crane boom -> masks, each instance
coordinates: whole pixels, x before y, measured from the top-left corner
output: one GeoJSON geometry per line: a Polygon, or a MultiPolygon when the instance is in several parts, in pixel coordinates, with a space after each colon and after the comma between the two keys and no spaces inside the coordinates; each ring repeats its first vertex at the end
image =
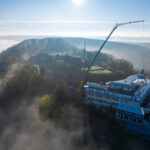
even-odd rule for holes
{"type": "Polygon", "coordinates": [[[119,26],[130,24],[139,23],[144,22],[144,20],[141,20],[137,21],[127,22],[116,24],[119,26]]]}
{"type": "Polygon", "coordinates": [[[117,23],[110,33],[102,44],[95,56],[92,61],[88,68],[86,73],[85,80],[87,79],[88,73],[90,70],[96,59],[98,55],[101,51],[105,45],[106,43],[109,39],[115,30],[120,26],[130,24],[139,23],[144,22],[144,20],[141,20],[137,21],[127,22],[121,23],[117,23]]]}

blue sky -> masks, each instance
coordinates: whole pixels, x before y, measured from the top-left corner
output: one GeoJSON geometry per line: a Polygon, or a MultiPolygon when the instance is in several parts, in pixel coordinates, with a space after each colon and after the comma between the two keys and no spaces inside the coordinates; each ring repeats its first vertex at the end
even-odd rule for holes
{"type": "Polygon", "coordinates": [[[84,3],[80,6],[75,4],[74,0],[0,0],[0,35],[45,35],[68,36],[96,37],[105,36],[110,32],[116,22],[122,22],[138,20],[144,19],[145,21],[144,25],[142,24],[126,25],[128,26],[121,27],[115,32],[114,36],[119,36],[142,37],[140,36],[150,37],[150,0],[84,0],[84,3]]]}

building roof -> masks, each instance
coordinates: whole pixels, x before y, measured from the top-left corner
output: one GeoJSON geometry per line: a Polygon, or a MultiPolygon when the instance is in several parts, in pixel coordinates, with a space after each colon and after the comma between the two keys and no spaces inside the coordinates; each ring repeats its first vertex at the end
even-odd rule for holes
{"type": "MultiPolygon", "coordinates": [[[[115,81],[110,82],[106,83],[107,85],[111,86],[112,89],[114,89],[116,90],[112,92],[110,89],[110,93],[111,92],[117,96],[121,99],[127,99],[125,100],[135,101],[139,103],[142,103],[150,93],[150,79],[146,78],[143,75],[139,74],[135,74],[137,75],[132,75],[126,78],[126,79],[115,81]],[[121,88],[121,93],[117,92],[119,91],[118,88],[121,88]],[[133,93],[131,95],[127,93],[130,91],[133,93]],[[137,87],[136,89],[134,88],[137,87]]],[[[87,82],[85,88],[91,87],[94,88],[98,88],[100,89],[109,91],[109,90],[106,85],[100,84],[95,83],[87,82]]]]}
{"type": "Polygon", "coordinates": [[[124,87],[132,89],[133,88],[138,84],[142,83],[143,80],[147,80],[146,79],[143,75],[137,74],[136,75],[132,75],[128,77],[125,79],[116,81],[108,82],[107,84],[111,85],[116,86],[124,87]]]}
{"type": "Polygon", "coordinates": [[[119,104],[117,107],[118,110],[126,111],[127,112],[136,114],[140,115],[144,115],[145,113],[143,108],[138,106],[135,106],[127,104],[119,104]]]}
{"type": "Polygon", "coordinates": [[[98,88],[106,90],[106,86],[101,84],[94,83],[90,82],[87,82],[85,87],[91,87],[98,88]]]}

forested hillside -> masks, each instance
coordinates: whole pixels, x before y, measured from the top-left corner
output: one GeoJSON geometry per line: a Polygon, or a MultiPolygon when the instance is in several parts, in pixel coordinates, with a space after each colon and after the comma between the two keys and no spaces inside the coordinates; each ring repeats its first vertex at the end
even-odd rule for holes
{"type": "MultiPolygon", "coordinates": [[[[83,103],[82,90],[82,84],[85,76],[85,72],[88,66],[95,55],[95,52],[84,52],[83,50],[75,47],[61,39],[50,39],[26,40],[15,46],[7,50],[0,55],[0,135],[0,149],[7,150],[24,150],[28,149],[35,150],[48,150],[50,146],[54,150],[66,149],[73,150],[88,150],[109,149],[114,150],[127,149],[132,150],[133,148],[142,150],[143,144],[147,150],[149,149],[149,143],[140,139],[135,136],[129,135],[110,114],[105,114],[99,110],[95,110],[92,106],[87,106],[83,103]]],[[[137,72],[131,63],[122,59],[117,59],[109,55],[101,53],[95,63],[88,76],[88,81],[99,82],[106,82],[112,80],[117,80],[137,72]]]]}
{"type": "MultiPolygon", "coordinates": [[[[150,70],[150,66],[148,64],[150,63],[149,59],[150,55],[150,50],[149,43],[142,43],[144,44],[136,43],[128,43],[108,41],[103,50],[104,53],[110,54],[117,58],[125,59],[131,62],[135,67],[139,69],[143,69],[143,66],[146,70],[150,70]]],[[[75,46],[82,48],[83,48],[84,43],[86,42],[87,50],[93,51],[98,50],[101,45],[103,41],[103,40],[94,39],[78,38],[64,38],[64,40],[75,46]]]]}

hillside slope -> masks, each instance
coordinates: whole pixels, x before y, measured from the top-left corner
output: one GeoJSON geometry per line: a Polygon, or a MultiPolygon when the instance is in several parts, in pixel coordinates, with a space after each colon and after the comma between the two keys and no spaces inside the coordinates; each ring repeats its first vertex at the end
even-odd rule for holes
{"type": "MultiPolygon", "coordinates": [[[[148,150],[149,148],[149,143],[127,134],[123,128],[119,124],[111,115],[102,112],[94,107],[85,105],[83,99],[81,92],[85,73],[84,69],[87,67],[95,55],[95,52],[86,52],[86,59],[83,61],[82,57],[84,52],[76,49],[70,50],[75,46],[62,46],[66,43],[65,45],[70,45],[65,42],[54,39],[48,39],[38,40],[34,40],[27,40],[7,50],[0,55],[0,81],[0,140],[1,138],[0,149],[5,150],[24,150],[28,149],[33,150],[40,150],[42,149],[47,150],[51,149],[56,150],[64,149],[75,150],[96,150],[100,149],[119,150],[130,150],[134,149],[139,150],[143,150],[142,147],[146,147],[145,150],[148,150]],[[9,78],[10,71],[14,63],[24,63],[21,69],[17,67],[17,71],[13,71],[13,76],[9,78]],[[24,59],[24,55],[31,55],[26,59],[24,59]],[[55,41],[53,45],[51,41],[55,41]]],[[[116,59],[109,55],[101,53],[98,57],[92,69],[100,70],[103,69],[111,70],[111,72],[103,74],[97,73],[89,73],[88,81],[97,82],[106,82],[121,79],[131,74],[135,74],[132,64],[125,60],[116,59]]]]}
{"type": "Polygon", "coordinates": [[[9,48],[0,54],[0,75],[5,74],[9,69],[10,71],[10,66],[15,63],[19,63],[23,61],[25,61],[30,58],[30,57],[35,55],[41,51],[50,52],[56,52],[60,53],[64,52],[71,53],[77,50],[79,50],[74,46],[73,46],[67,42],[62,39],[58,38],[47,38],[43,39],[33,39],[25,40],[22,42],[14,46],[9,48]]]}
{"type": "MultiPolygon", "coordinates": [[[[102,51],[102,52],[110,54],[117,58],[122,58],[127,60],[133,63],[134,66],[139,69],[142,69],[144,65],[144,68],[149,70],[150,68],[149,64],[150,62],[149,58],[150,56],[150,48],[136,44],[131,44],[119,42],[115,42],[109,41],[107,43],[102,51]]],[[[92,39],[80,38],[65,38],[63,39],[70,43],[80,48],[83,48],[83,46],[86,40],[87,50],[93,51],[98,50],[101,45],[103,41],[103,40],[92,39]]]]}

